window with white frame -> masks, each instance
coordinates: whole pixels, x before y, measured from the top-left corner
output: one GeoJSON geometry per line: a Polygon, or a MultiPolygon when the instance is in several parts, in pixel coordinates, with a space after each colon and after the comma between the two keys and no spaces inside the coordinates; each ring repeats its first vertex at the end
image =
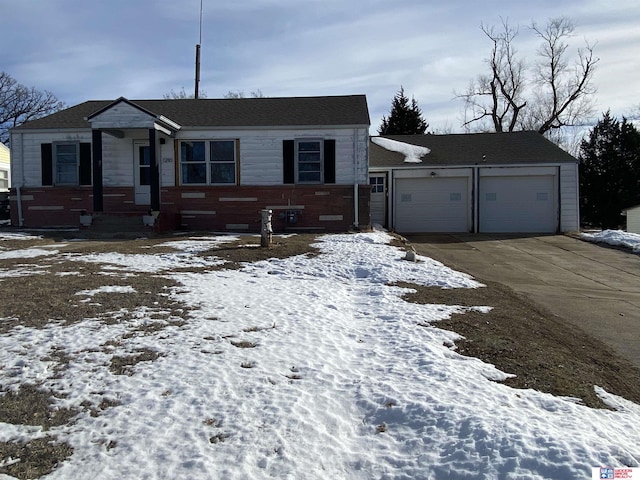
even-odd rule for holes
{"type": "Polygon", "coordinates": [[[53,143],[54,150],[53,152],[54,166],[54,180],[56,185],[79,185],[79,144],[76,142],[68,143],[53,143]]]}
{"type": "Polygon", "coordinates": [[[212,140],[210,141],[180,141],[181,184],[185,185],[236,184],[236,153],[234,140],[212,140]]]}
{"type": "Polygon", "coordinates": [[[372,188],[372,193],[384,193],[384,185],[385,177],[383,176],[376,176],[374,177],[370,177],[370,184],[372,188]]]}
{"type": "Polygon", "coordinates": [[[297,183],[323,183],[323,141],[318,139],[300,139],[296,141],[296,173],[297,183]]]}

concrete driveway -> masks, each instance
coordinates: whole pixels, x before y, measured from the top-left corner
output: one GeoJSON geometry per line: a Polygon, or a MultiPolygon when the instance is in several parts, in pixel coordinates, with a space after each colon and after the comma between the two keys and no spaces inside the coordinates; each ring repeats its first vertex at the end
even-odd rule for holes
{"type": "Polygon", "coordinates": [[[457,270],[468,273],[478,279],[501,283],[526,296],[563,320],[580,328],[602,341],[614,351],[640,368],[640,255],[590,243],[563,235],[523,237],[504,235],[470,234],[422,234],[406,236],[418,253],[435,259],[457,270]]]}

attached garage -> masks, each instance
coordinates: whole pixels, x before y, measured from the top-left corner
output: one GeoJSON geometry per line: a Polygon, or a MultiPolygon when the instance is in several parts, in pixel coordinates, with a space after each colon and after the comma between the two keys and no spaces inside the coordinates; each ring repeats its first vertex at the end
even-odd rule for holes
{"type": "Polygon", "coordinates": [[[483,176],[480,170],[479,189],[479,232],[484,233],[509,233],[513,232],[528,233],[556,233],[558,226],[558,212],[555,192],[557,188],[554,175],[500,176],[483,176]]]}
{"type": "Polygon", "coordinates": [[[372,211],[374,200],[376,217],[387,228],[402,233],[434,232],[519,233],[553,233],[579,230],[578,163],[576,159],[536,132],[513,132],[441,135],[413,135],[372,137],[370,147],[370,179],[379,178],[375,182],[376,197],[372,196],[372,211]]]}
{"type": "Polygon", "coordinates": [[[440,178],[434,176],[425,178],[398,178],[395,182],[395,230],[403,232],[465,232],[470,230],[468,193],[469,185],[468,177],[461,177],[440,178]]]}

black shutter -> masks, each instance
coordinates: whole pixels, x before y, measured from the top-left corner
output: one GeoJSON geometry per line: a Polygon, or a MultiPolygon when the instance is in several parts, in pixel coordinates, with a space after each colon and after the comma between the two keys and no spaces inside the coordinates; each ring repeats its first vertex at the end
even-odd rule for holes
{"type": "Polygon", "coordinates": [[[295,184],[295,144],[294,140],[283,140],[283,184],[295,184]]]}
{"type": "Polygon", "coordinates": [[[79,168],[79,185],[92,185],[92,173],[91,166],[92,168],[91,151],[91,143],[80,143],[79,168]]]}
{"type": "Polygon", "coordinates": [[[331,184],[336,183],[336,172],[335,168],[336,152],[336,140],[324,140],[324,183],[331,184]]]}
{"type": "Polygon", "coordinates": [[[53,186],[53,164],[52,143],[46,143],[41,145],[41,163],[42,185],[45,186],[53,186]]]}

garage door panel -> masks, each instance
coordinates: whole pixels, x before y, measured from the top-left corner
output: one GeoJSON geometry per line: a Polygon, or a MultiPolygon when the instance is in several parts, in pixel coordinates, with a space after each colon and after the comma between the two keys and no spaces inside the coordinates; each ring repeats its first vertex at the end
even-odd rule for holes
{"type": "Polygon", "coordinates": [[[549,175],[538,176],[505,177],[481,177],[480,182],[479,208],[480,232],[489,233],[552,233],[556,231],[557,225],[557,208],[554,184],[554,177],[549,175]]]}
{"type": "Polygon", "coordinates": [[[395,204],[396,208],[395,216],[396,230],[403,232],[464,232],[469,230],[468,178],[464,177],[441,178],[429,178],[397,179],[396,184],[395,204]]]}

